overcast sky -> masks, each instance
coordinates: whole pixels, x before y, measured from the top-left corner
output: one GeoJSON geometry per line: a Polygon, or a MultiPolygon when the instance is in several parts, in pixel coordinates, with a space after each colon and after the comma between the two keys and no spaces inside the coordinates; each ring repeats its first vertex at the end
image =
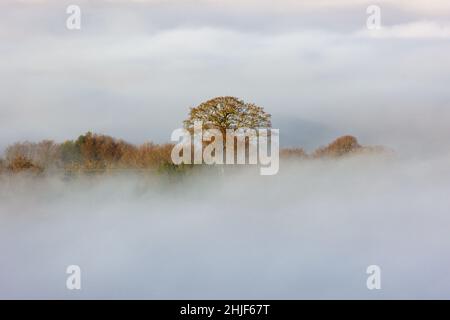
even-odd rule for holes
{"type": "Polygon", "coordinates": [[[354,134],[365,144],[382,144],[401,150],[436,150],[449,147],[450,99],[450,0],[398,0],[373,2],[364,0],[196,0],[142,0],[136,1],[92,0],[88,1],[2,0],[0,4],[0,150],[14,141],[50,139],[61,141],[74,138],[87,131],[109,134],[136,143],[152,140],[159,142],[169,141],[171,131],[180,126],[190,108],[218,95],[233,95],[262,106],[273,115],[273,125],[281,130],[283,145],[299,144],[309,148],[323,144],[341,134],[354,134]],[[66,7],[71,4],[79,5],[82,12],[81,30],[67,30],[66,25],[66,7]],[[366,7],[377,3],[381,8],[381,30],[369,31],[366,27],[366,7]]]}

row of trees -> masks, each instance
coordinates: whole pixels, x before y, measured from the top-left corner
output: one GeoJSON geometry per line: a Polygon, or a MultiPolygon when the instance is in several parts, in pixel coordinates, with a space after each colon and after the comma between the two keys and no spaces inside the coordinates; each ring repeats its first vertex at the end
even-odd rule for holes
{"type": "MultiPolygon", "coordinates": [[[[177,170],[178,168],[172,164],[171,155],[173,144],[161,144],[147,143],[138,146],[104,135],[93,134],[89,132],[74,140],[70,140],[60,144],[52,141],[43,141],[39,143],[17,143],[7,148],[4,160],[0,159],[0,170],[15,172],[23,170],[30,170],[38,172],[51,169],[62,169],[71,171],[82,170],[137,169],[162,169],[177,170]]],[[[202,121],[204,129],[218,129],[225,138],[226,129],[249,128],[271,128],[271,115],[265,112],[263,108],[251,103],[247,103],[236,97],[225,96],[214,98],[202,103],[196,107],[191,108],[187,119],[183,122],[186,129],[192,132],[195,122],[202,121]]],[[[324,147],[317,150],[309,155],[302,148],[295,148],[281,149],[280,154],[281,158],[308,158],[337,157],[360,151],[372,149],[361,146],[353,136],[343,136],[324,147]]]]}
{"type": "Polygon", "coordinates": [[[104,135],[94,134],[89,132],[74,140],[69,140],[62,143],[56,143],[48,140],[37,143],[25,142],[13,144],[6,149],[4,160],[0,160],[0,169],[16,172],[23,170],[31,170],[36,171],[64,169],[68,171],[87,170],[99,171],[113,169],[157,169],[171,162],[170,156],[173,144],[162,144],[146,143],[138,146],[104,135]]]}
{"type": "MultiPolygon", "coordinates": [[[[174,144],[161,144],[147,143],[137,146],[109,136],[96,134],[88,132],[77,139],[58,143],[48,140],[37,143],[26,142],[13,144],[6,149],[4,159],[0,159],[0,171],[18,172],[25,170],[40,172],[47,170],[86,171],[102,171],[118,169],[145,169],[158,170],[172,168],[171,153],[174,144]]],[[[339,157],[372,149],[361,146],[353,136],[343,136],[324,147],[318,149],[309,155],[303,148],[285,148],[280,150],[280,159],[307,159],[316,158],[339,157]]]]}

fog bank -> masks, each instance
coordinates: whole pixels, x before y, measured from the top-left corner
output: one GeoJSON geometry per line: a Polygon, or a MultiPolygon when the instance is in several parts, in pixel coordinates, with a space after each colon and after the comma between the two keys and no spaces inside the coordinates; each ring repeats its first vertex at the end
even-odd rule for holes
{"type": "Polygon", "coordinates": [[[448,198],[450,183],[449,154],[429,159],[405,159],[398,156],[360,156],[334,161],[320,160],[282,163],[278,176],[257,176],[257,169],[240,172],[226,170],[224,176],[209,169],[184,178],[180,181],[131,175],[122,175],[66,180],[57,177],[39,178],[2,177],[0,181],[0,298],[126,298],[215,299],[384,298],[449,298],[450,240],[448,236],[450,204],[448,198]],[[373,264],[380,265],[382,272],[382,290],[369,291],[366,287],[366,267],[373,264]],[[66,290],[66,266],[79,265],[82,271],[82,291],[66,290]]]}

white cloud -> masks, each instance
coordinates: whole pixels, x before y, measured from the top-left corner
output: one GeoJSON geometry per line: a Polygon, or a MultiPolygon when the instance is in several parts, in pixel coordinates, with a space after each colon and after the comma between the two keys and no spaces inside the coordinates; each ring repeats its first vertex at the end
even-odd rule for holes
{"type": "MultiPolygon", "coordinates": [[[[374,2],[373,0],[284,0],[77,0],[78,4],[89,3],[108,3],[112,4],[117,3],[125,4],[162,5],[192,5],[200,7],[205,6],[213,6],[233,9],[237,8],[254,10],[287,11],[296,10],[300,11],[319,10],[328,10],[336,8],[364,7],[375,4],[382,6],[380,7],[390,8],[395,7],[405,11],[409,11],[419,13],[441,15],[448,15],[450,8],[450,1],[446,0],[379,0],[374,2]]],[[[9,0],[9,2],[30,3],[59,3],[61,0],[9,0]]]]}
{"type": "Polygon", "coordinates": [[[432,21],[418,21],[409,23],[390,26],[383,26],[378,30],[362,30],[357,33],[358,36],[366,36],[376,38],[400,38],[411,39],[416,38],[420,39],[431,38],[450,38],[450,23],[439,23],[432,21]]]}

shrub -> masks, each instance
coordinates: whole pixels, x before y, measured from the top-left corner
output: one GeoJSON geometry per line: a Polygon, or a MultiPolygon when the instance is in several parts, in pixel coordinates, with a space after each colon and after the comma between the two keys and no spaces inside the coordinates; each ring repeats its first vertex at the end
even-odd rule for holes
{"type": "Polygon", "coordinates": [[[305,158],[307,157],[307,153],[305,152],[303,148],[284,148],[280,150],[280,158],[291,159],[300,159],[305,158]]]}
{"type": "Polygon", "coordinates": [[[16,173],[24,171],[30,171],[35,173],[39,173],[43,171],[44,170],[40,167],[32,163],[32,161],[25,157],[19,155],[12,160],[7,167],[10,172],[16,173]]]}
{"type": "Polygon", "coordinates": [[[66,141],[59,146],[61,160],[65,165],[70,164],[72,165],[80,163],[82,159],[81,154],[80,146],[73,141],[68,140],[70,141],[66,141]]]}
{"type": "Polygon", "coordinates": [[[11,164],[15,159],[22,158],[27,159],[31,162],[40,167],[45,168],[59,165],[60,156],[59,152],[61,147],[50,140],[45,140],[38,143],[24,142],[20,143],[16,143],[8,147],[5,152],[7,161],[11,164]]]}
{"type": "Polygon", "coordinates": [[[356,138],[350,135],[346,135],[338,138],[329,144],[328,146],[317,149],[314,153],[314,157],[337,157],[345,155],[358,150],[361,148],[356,138]]]}
{"type": "Polygon", "coordinates": [[[149,142],[151,143],[146,143],[138,147],[136,156],[138,160],[137,163],[140,168],[158,168],[162,165],[172,164],[171,155],[171,151],[173,147],[173,144],[167,144],[159,145],[149,142]]]}

